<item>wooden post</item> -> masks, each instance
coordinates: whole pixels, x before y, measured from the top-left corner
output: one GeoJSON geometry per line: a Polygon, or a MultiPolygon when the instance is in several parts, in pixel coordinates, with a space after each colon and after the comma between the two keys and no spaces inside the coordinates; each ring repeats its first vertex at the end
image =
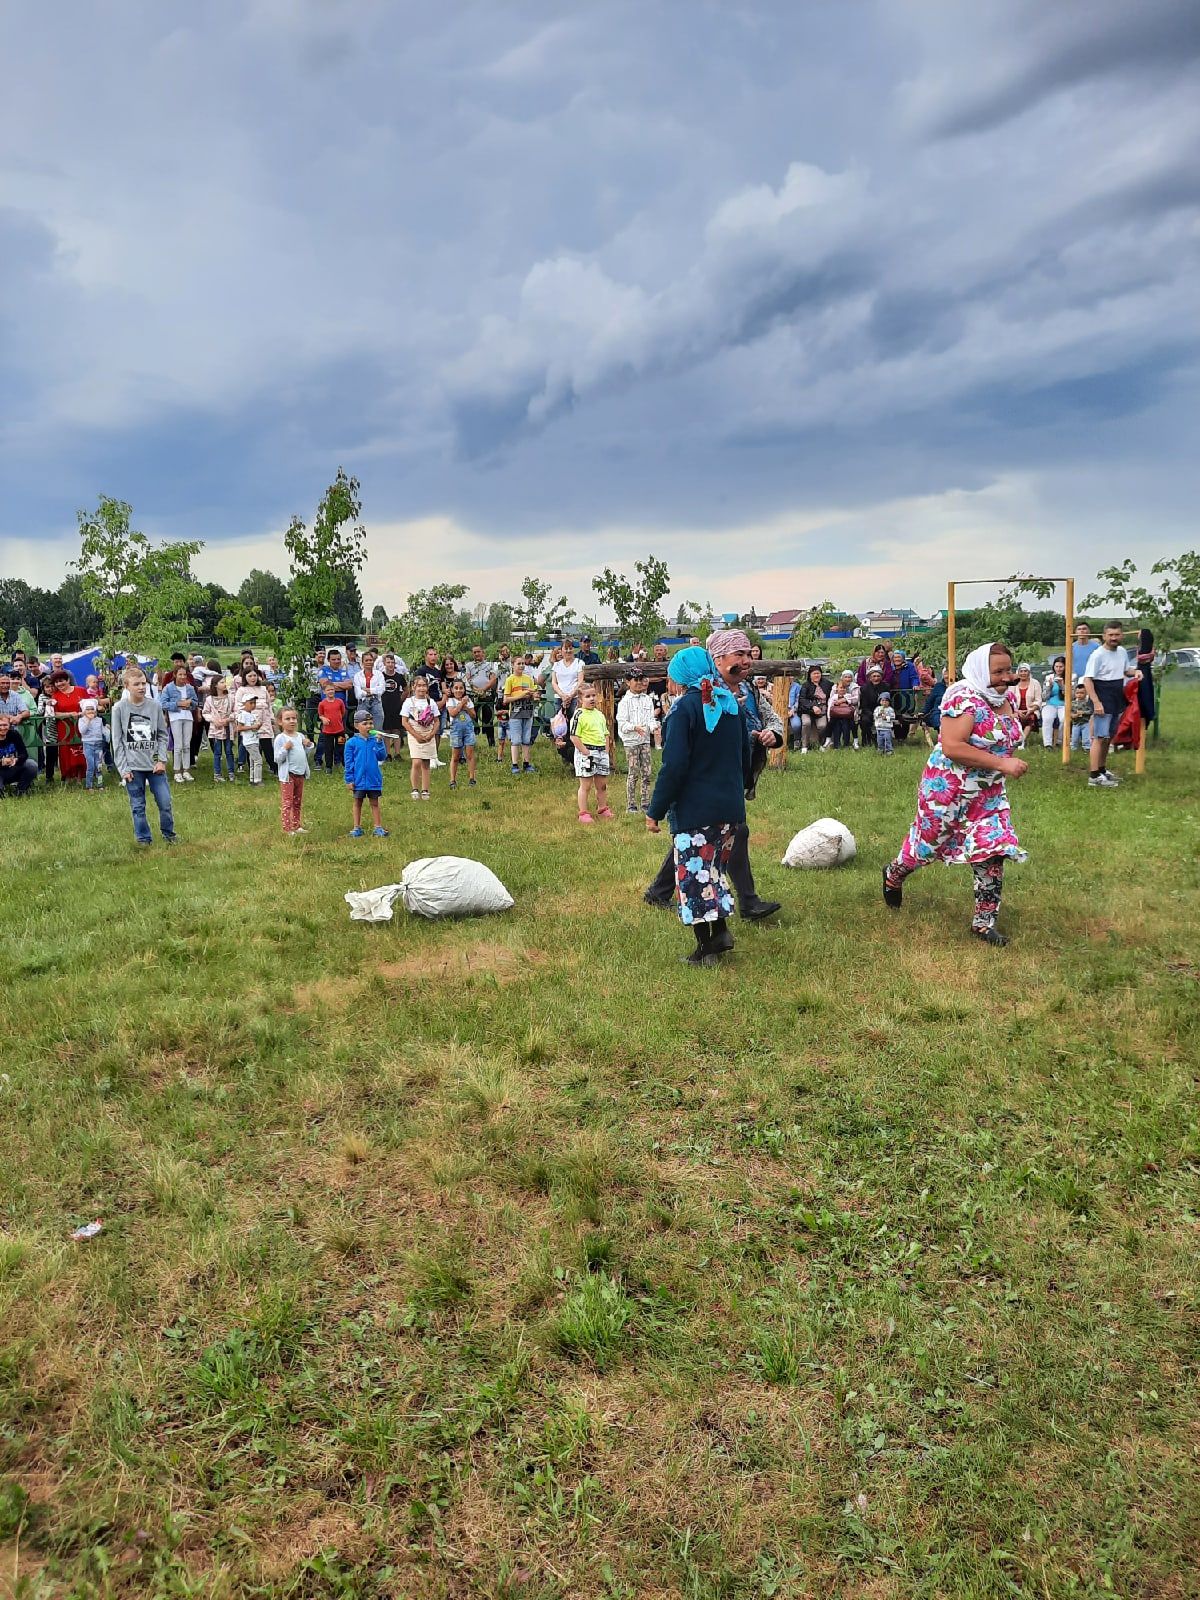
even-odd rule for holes
{"type": "Polygon", "coordinates": [[[1067,578],[1065,582],[1065,617],[1066,639],[1065,651],[1066,663],[1064,691],[1065,706],[1063,715],[1062,762],[1064,766],[1069,765],[1071,738],[1071,700],[1073,696],[1073,679],[1072,675],[1074,616],[1074,578],[1067,578]]]}
{"type": "Polygon", "coordinates": [[[1147,721],[1143,716],[1139,722],[1139,737],[1135,757],[1135,774],[1144,775],[1146,770],[1146,755],[1147,721]]]}
{"type": "Polygon", "coordinates": [[[768,752],[768,766],[776,771],[786,768],[789,736],[789,700],[792,678],[788,676],[779,676],[774,679],[771,692],[773,708],[782,721],[784,733],[782,746],[768,752]]]}
{"type": "Polygon", "coordinates": [[[613,743],[613,756],[612,769],[616,772],[615,754],[618,743],[616,735],[615,710],[615,693],[612,681],[600,681],[593,685],[596,691],[597,708],[604,715],[613,743]]]}
{"type": "Polygon", "coordinates": [[[948,638],[948,682],[952,683],[956,681],[956,647],[955,584],[952,580],[947,586],[948,604],[947,632],[948,638]]]}

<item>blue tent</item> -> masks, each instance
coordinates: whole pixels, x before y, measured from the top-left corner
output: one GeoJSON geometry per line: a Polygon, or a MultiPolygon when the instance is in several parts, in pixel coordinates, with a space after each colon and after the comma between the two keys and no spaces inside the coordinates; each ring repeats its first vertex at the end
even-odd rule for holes
{"type": "MultiPolygon", "coordinates": [[[[97,672],[97,663],[101,653],[100,646],[95,646],[63,657],[63,666],[71,675],[74,682],[79,685],[83,685],[87,677],[97,672]]],[[[113,657],[113,666],[119,670],[127,664],[127,657],[121,653],[113,657]]],[[[148,669],[156,665],[155,658],[137,657],[139,664],[148,669]]]]}

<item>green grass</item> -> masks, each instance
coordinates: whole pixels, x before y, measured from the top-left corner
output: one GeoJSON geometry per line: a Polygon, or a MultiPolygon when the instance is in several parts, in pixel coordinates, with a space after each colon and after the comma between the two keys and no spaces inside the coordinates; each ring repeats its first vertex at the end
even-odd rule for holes
{"type": "Polygon", "coordinates": [[[352,841],[341,782],[310,785],[307,841],[282,840],[273,788],[176,790],[181,847],[135,854],[123,794],[52,793],[2,807],[11,866],[3,882],[7,998],[0,1103],[0,1582],[25,1595],[685,1597],[1182,1597],[1198,1594],[1200,1401],[1196,1388],[1200,1013],[1197,767],[1200,695],[1173,688],[1147,779],[1098,793],[1038,751],[1012,798],[1030,863],[1008,877],[1005,953],[967,939],[968,875],[934,868],[910,883],[900,916],[881,907],[878,870],[909,824],[920,753],[811,756],[763,782],[751,819],[759,886],[787,906],[778,926],[738,927],[733,959],[717,973],[682,968],[683,930],[639,901],[661,847],[632,819],[580,830],[564,773],[520,781],[484,762],[481,787],[412,806],[397,768],[384,801],[391,839],[352,841]],[[396,879],[405,860],[442,851],[476,855],[498,870],[517,900],[507,917],[450,925],[352,925],[341,894],[396,879]],[[776,864],[793,830],[830,813],[856,832],[859,860],[833,874],[789,874],[776,864]],[[70,1229],[98,1215],[104,1233],[76,1246],[70,1229]]]}

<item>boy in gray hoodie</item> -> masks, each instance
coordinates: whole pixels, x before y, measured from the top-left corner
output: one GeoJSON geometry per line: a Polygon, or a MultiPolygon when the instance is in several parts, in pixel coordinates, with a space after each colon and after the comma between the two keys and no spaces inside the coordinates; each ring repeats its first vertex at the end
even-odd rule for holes
{"type": "Polygon", "coordinates": [[[147,815],[145,792],[148,785],[157,805],[162,840],[169,845],[176,843],[170,787],[166,775],[168,748],[168,723],[160,704],[149,697],[146,676],[140,668],[130,666],[123,675],[128,697],[120,699],[113,705],[111,727],[114,763],[130,801],[136,845],[147,847],[153,842],[147,815]]]}

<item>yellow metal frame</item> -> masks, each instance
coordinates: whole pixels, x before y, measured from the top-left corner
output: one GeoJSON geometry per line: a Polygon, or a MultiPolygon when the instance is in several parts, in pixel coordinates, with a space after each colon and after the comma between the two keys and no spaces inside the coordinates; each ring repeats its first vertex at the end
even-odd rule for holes
{"type": "MultiPolygon", "coordinates": [[[[949,581],[947,588],[947,624],[949,680],[954,681],[957,675],[956,664],[956,588],[970,584],[1001,586],[1011,583],[1011,578],[992,580],[978,579],[949,581]]],[[[1068,685],[1072,680],[1072,637],[1074,630],[1074,578],[1038,578],[1031,581],[1065,585],[1065,649],[1068,685]]],[[[1135,771],[1139,774],[1145,773],[1145,749],[1146,727],[1143,719],[1138,747],[1135,756],[1135,771]]],[[[1064,718],[1062,745],[1062,761],[1064,766],[1070,763],[1070,716],[1064,718]]]]}

